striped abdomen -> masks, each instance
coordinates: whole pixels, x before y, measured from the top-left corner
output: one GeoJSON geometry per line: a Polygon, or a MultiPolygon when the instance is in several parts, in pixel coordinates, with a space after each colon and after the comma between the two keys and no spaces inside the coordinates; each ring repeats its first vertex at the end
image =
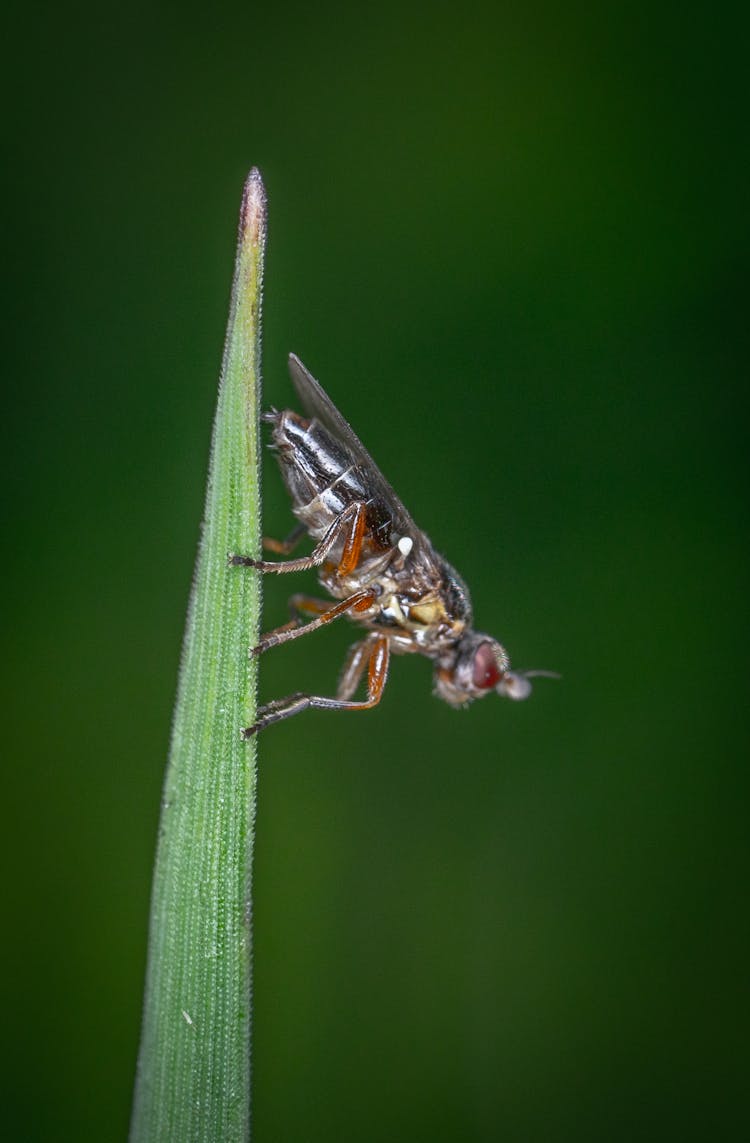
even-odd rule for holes
{"type": "Polygon", "coordinates": [[[353,457],[343,445],[316,420],[307,420],[287,409],[277,414],[274,422],[273,436],[282,475],[292,501],[294,513],[314,538],[321,538],[333,522],[349,504],[359,501],[367,504],[366,537],[369,548],[383,551],[391,547],[392,516],[387,503],[372,487],[372,477],[366,468],[353,457]]]}

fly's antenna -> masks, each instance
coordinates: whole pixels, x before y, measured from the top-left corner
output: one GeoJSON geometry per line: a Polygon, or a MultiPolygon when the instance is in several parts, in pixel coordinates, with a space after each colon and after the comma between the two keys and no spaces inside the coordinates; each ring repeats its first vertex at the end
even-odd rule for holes
{"type": "Polygon", "coordinates": [[[532,686],[529,679],[535,677],[542,677],[560,679],[561,675],[556,672],[544,670],[532,669],[520,671],[506,671],[502,676],[495,689],[497,693],[516,701],[521,701],[525,699],[531,694],[532,686]]]}

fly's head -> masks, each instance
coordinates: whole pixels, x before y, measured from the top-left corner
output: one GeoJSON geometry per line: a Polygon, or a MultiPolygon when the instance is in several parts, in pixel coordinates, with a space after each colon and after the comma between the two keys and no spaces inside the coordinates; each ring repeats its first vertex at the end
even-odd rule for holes
{"type": "Polygon", "coordinates": [[[468,630],[449,652],[438,660],[435,675],[435,694],[451,705],[458,707],[463,706],[491,692],[519,701],[528,697],[532,688],[527,673],[511,671],[509,657],[502,645],[488,635],[468,630]]]}

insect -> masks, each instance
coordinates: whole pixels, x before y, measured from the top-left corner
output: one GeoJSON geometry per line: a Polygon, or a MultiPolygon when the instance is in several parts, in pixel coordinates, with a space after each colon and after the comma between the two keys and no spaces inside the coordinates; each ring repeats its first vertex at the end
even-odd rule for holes
{"type": "Polygon", "coordinates": [[[309,633],[345,615],[365,628],[365,637],[352,646],[345,661],[335,698],[299,692],[261,706],[257,722],[241,732],[246,739],[267,726],[308,709],[367,710],[379,704],[387,678],[390,654],[420,653],[434,662],[434,693],[456,708],[492,692],[519,701],[531,694],[531,676],[553,674],[545,671],[512,671],[506,649],[492,637],[473,630],[470,594],[457,572],[435,551],[428,537],[419,529],[346,420],[296,355],[289,355],[289,370],[304,416],[288,409],[270,412],[262,418],[271,424],[273,444],[298,524],[286,541],[263,540],[267,549],[288,556],[306,532],[317,542],[311,555],[275,562],[231,554],[229,565],[251,567],[265,573],[290,573],[318,567],[319,580],[335,604],[297,593],[289,599],[292,621],[266,634],[252,651],[255,655],[309,633]],[[353,697],[365,672],[367,697],[357,702],[353,697]]]}

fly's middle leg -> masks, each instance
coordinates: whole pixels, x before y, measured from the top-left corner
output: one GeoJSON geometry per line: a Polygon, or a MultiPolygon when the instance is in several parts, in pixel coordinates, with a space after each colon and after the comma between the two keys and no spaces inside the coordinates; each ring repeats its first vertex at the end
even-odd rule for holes
{"type": "Polygon", "coordinates": [[[292,640],[307,634],[349,612],[359,613],[368,610],[377,597],[374,591],[362,589],[332,607],[305,596],[294,596],[289,605],[296,611],[317,614],[317,618],[299,626],[294,620],[264,635],[259,644],[252,649],[251,654],[258,655],[272,647],[292,640]]]}
{"type": "Polygon", "coordinates": [[[289,598],[288,605],[290,617],[288,622],[279,626],[266,634],[263,639],[272,634],[274,635],[298,628],[302,625],[303,616],[317,617],[323,615],[331,606],[330,601],[323,601],[301,593],[297,593],[289,598]]]}
{"type": "Polygon", "coordinates": [[[270,572],[279,574],[307,570],[322,565],[338,541],[343,541],[343,548],[338,567],[339,574],[346,575],[356,568],[360,558],[366,522],[366,508],[364,502],[356,501],[347,506],[333,522],[309,556],[291,560],[277,561],[256,560],[250,557],[234,554],[228,555],[228,563],[232,566],[252,567],[262,572],[270,572]]]}

